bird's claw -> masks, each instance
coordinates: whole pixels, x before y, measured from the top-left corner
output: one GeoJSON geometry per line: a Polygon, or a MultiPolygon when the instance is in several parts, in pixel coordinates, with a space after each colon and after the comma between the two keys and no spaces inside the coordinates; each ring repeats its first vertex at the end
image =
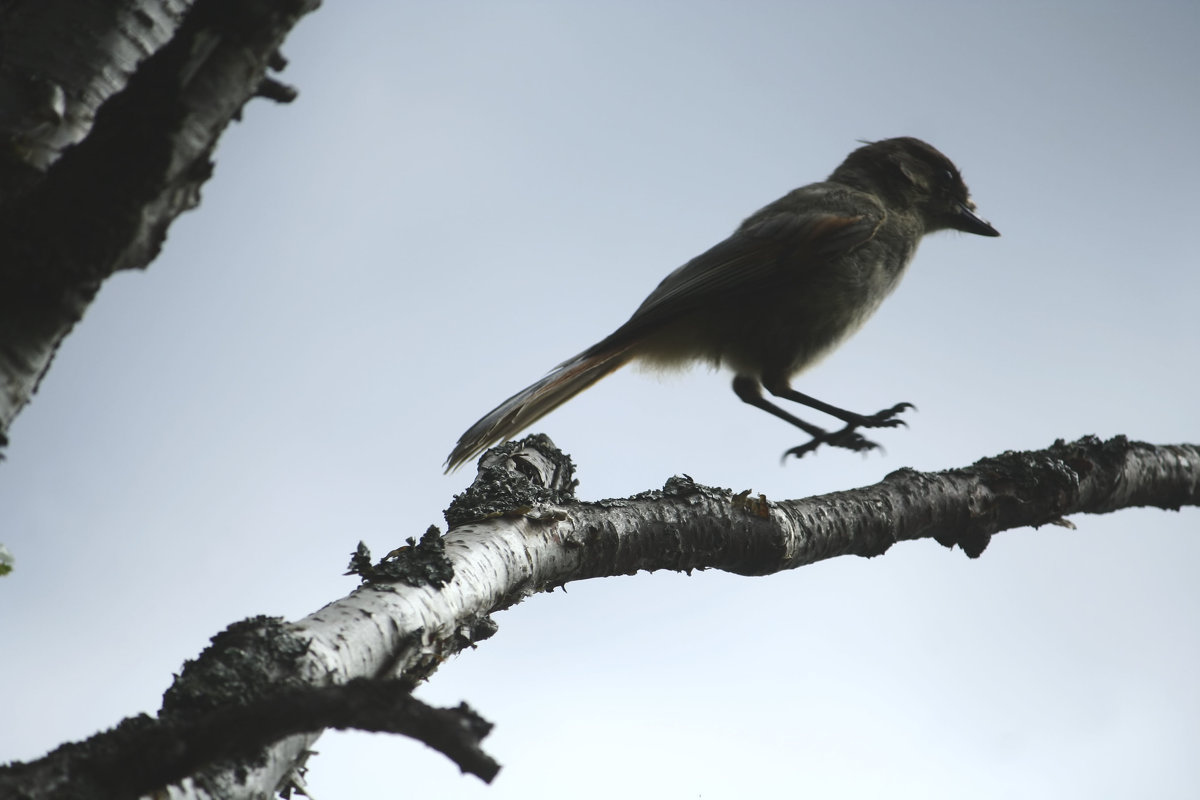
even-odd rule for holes
{"type": "Polygon", "coordinates": [[[858,452],[864,452],[881,448],[878,444],[867,439],[855,431],[852,426],[848,426],[834,433],[827,438],[826,443],[838,447],[858,452]]]}
{"type": "Polygon", "coordinates": [[[802,457],[808,453],[814,451],[823,444],[862,453],[882,448],[879,444],[867,439],[857,432],[857,428],[907,427],[907,423],[895,416],[916,407],[911,403],[903,402],[869,415],[854,415],[842,429],[832,432],[819,431],[807,443],[788,449],[781,457],[785,462],[788,456],[802,457]]]}
{"type": "Polygon", "coordinates": [[[905,420],[895,419],[896,415],[916,407],[911,403],[903,402],[865,417],[854,423],[855,426],[876,428],[881,427],[907,427],[905,420]]]}
{"type": "Polygon", "coordinates": [[[789,456],[800,458],[808,453],[816,450],[820,445],[824,444],[857,452],[867,452],[874,449],[881,449],[879,444],[869,440],[858,433],[853,425],[849,425],[842,429],[831,433],[826,433],[813,437],[810,441],[798,446],[788,449],[783,455],[784,461],[789,456]]]}

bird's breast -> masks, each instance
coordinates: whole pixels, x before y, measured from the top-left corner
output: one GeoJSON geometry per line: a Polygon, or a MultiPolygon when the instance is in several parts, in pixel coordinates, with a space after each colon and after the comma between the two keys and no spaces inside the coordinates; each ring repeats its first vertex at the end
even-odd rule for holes
{"type": "Polygon", "coordinates": [[[717,366],[727,367],[739,374],[793,376],[820,360],[865,323],[897,285],[915,252],[915,242],[910,246],[886,247],[867,245],[831,261],[825,269],[809,271],[755,296],[732,298],[719,313],[689,322],[690,340],[702,358],[717,366]]]}

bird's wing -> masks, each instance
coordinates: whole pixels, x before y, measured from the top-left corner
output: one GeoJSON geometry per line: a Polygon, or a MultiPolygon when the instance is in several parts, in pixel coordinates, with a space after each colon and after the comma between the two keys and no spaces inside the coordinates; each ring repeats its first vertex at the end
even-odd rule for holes
{"type": "Polygon", "coordinates": [[[744,291],[763,292],[782,282],[797,280],[797,272],[811,269],[857,247],[872,238],[880,223],[879,216],[797,212],[788,210],[752,218],[731,236],[669,274],[643,302],[628,321],[613,335],[642,333],[691,310],[716,295],[726,296],[744,291]]]}

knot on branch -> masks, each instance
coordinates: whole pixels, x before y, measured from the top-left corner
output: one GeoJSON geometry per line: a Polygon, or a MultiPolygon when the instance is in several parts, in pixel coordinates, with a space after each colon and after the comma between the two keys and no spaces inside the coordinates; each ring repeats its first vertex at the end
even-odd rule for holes
{"type": "Polygon", "coordinates": [[[574,477],[574,466],[570,456],[558,449],[545,434],[534,434],[519,440],[510,441],[489,450],[481,459],[477,477],[467,490],[455,496],[443,515],[450,528],[494,517],[527,514],[538,506],[561,506],[576,502],[574,490],[579,483],[574,477]]]}
{"type": "Polygon", "coordinates": [[[399,581],[415,587],[430,585],[437,588],[445,586],[454,576],[454,566],[446,556],[444,540],[436,526],[430,526],[422,537],[419,543],[412,537],[407,538],[407,545],[393,550],[383,557],[378,564],[372,564],[369,548],[360,541],[356,550],[351,556],[347,574],[357,574],[367,583],[390,583],[399,581]]]}

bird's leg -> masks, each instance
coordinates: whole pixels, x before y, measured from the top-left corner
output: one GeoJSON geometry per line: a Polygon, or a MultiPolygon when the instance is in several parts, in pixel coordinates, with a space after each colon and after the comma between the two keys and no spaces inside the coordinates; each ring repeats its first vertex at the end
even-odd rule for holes
{"type": "Polygon", "coordinates": [[[854,431],[854,426],[849,424],[842,430],[831,432],[803,420],[775,405],[762,396],[760,383],[755,379],[745,376],[737,376],[733,383],[733,388],[738,397],[745,402],[763,410],[799,428],[809,434],[812,438],[809,442],[786,451],[784,457],[790,455],[801,456],[822,444],[826,444],[856,451],[865,451],[879,447],[854,431]]]}
{"type": "MultiPolygon", "coordinates": [[[[914,407],[911,403],[901,403],[870,415],[863,415],[834,406],[792,389],[785,380],[765,379],[762,384],[772,395],[808,406],[843,421],[847,424],[839,431],[829,432],[806,423],[797,425],[814,437],[811,441],[787,450],[783,456],[793,455],[799,458],[823,444],[861,452],[877,449],[879,445],[858,434],[856,428],[864,428],[906,426],[905,422],[895,417],[899,414],[914,407]]],[[[734,390],[743,400],[766,410],[794,424],[800,422],[797,418],[774,406],[762,397],[757,382],[749,378],[740,378],[735,380],[734,390]],[[750,391],[745,394],[746,386],[739,388],[738,379],[749,383],[750,391]],[[748,399],[748,395],[757,398],[758,402],[748,399]]]]}
{"type": "Polygon", "coordinates": [[[889,427],[906,426],[905,421],[894,418],[905,410],[916,408],[912,403],[903,402],[869,415],[858,414],[829,404],[791,388],[786,381],[764,380],[763,385],[772,395],[805,405],[846,422],[849,428],[866,427],[889,427]]]}
{"type": "Polygon", "coordinates": [[[806,422],[775,405],[762,396],[762,385],[756,379],[746,376],[738,375],[733,382],[733,389],[736,395],[744,402],[761,409],[803,430],[815,439],[828,437],[830,434],[822,428],[806,422]]]}

